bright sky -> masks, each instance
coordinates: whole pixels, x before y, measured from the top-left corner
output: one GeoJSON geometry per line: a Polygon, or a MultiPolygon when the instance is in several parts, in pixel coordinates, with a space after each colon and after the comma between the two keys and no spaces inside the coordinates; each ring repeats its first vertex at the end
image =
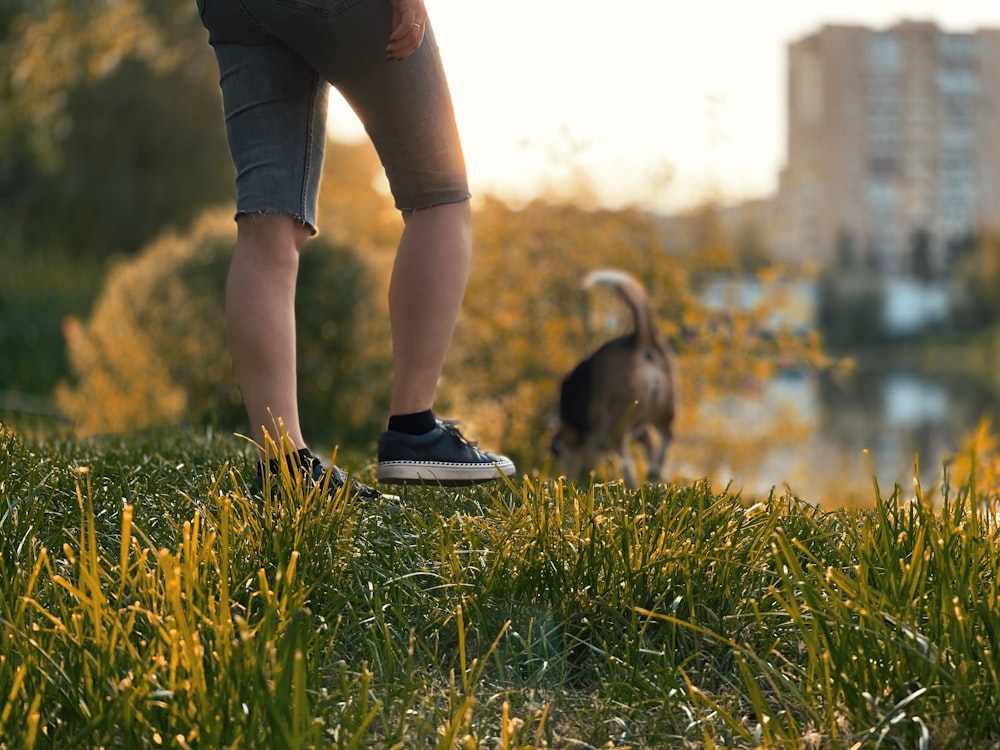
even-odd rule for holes
{"type": "MultiPolygon", "coordinates": [[[[535,197],[581,169],[588,174],[603,203],[612,206],[634,203],[672,209],[714,195],[730,201],[773,194],[785,155],[786,50],[789,43],[817,31],[826,23],[852,23],[882,29],[900,20],[931,20],[947,31],[971,31],[983,27],[1000,27],[1000,3],[995,0],[703,0],[681,2],[675,0],[426,0],[449,78],[474,192],[493,192],[511,200],[535,197]]],[[[355,137],[361,132],[348,109],[338,107],[332,112],[331,129],[342,136],[355,137]]]]}

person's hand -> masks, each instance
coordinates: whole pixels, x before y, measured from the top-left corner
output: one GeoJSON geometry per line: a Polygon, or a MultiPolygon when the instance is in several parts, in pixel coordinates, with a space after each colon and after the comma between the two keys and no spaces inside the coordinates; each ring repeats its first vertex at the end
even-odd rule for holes
{"type": "Polygon", "coordinates": [[[386,58],[392,60],[400,60],[411,54],[418,49],[423,40],[428,16],[423,0],[391,0],[393,11],[393,23],[392,30],[386,50],[386,58]]]}

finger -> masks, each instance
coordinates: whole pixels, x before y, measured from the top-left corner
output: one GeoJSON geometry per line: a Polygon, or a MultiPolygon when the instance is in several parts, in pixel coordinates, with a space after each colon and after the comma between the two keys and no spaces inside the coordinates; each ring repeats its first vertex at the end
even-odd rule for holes
{"type": "Polygon", "coordinates": [[[400,24],[392,33],[385,51],[388,57],[400,59],[414,52],[421,45],[424,35],[424,24],[413,22],[408,25],[400,24]]]}
{"type": "Polygon", "coordinates": [[[394,27],[389,38],[390,42],[400,40],[418,30],[418,22],[411,16],[409,20],[405,17],[401,18],[399,22],[394,27]]]}

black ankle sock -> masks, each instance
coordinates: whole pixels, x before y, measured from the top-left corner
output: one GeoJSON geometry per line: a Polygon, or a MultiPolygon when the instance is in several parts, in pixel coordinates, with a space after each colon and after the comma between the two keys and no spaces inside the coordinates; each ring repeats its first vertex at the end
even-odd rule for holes
{"type": "Polygon", "coordinates": [[[432,410],[428,410],[409,414],[390,416],[388,423],[388,429],[392,431],[413,435],[420,435],[431,431],[436,425],[436,419],[432,410]]]}

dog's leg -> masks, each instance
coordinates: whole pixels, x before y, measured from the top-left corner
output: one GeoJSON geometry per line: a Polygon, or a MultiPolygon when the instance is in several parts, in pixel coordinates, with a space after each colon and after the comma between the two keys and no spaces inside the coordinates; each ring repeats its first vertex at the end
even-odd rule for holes
{"type": "Polygon", "coordinates": [[[654,483],[658,483],[663,481],[663,471],[670,442],[670,437],[658,432],[658,444],[654,446],[651,440],[652,429],[646,433],[645,439],[650,460],[647,475],[647,481],[654,483]]]}
{"type": "Polygon", "coordinates": [[[579,480],[582,472],[582,463],[576,454],[570,454],[561,458],[563,472],[567,479],[574,482],[579,480]]]}
{"type": "Polygon", "coordinates": [[[622,474],[626,487],[634,489],[638,487],[637,473],[633,459],[630,450],[629,442],[623,439],[616,452],[620,457],[622,474]]]}

